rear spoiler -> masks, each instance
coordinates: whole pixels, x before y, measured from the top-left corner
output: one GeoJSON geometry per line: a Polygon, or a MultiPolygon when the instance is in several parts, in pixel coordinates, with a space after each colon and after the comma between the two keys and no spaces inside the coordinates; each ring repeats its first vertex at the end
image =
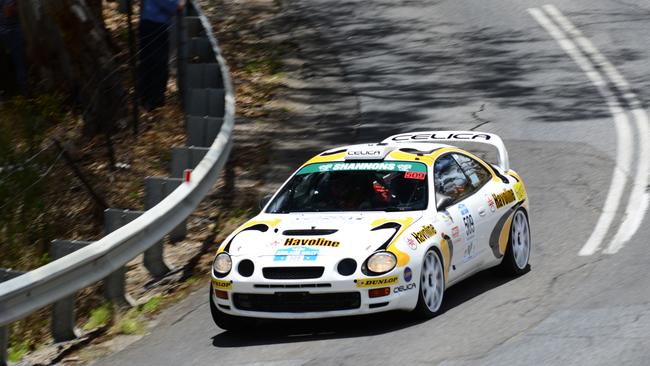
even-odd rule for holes
{"type": "Polygon", "coordinates": [[[413,132],[394,135],[389,137],[381,142],[390,144],[399,143],[434,143],[457,142],[466,142],[486,144],[494,146],[498,152],[498,161],[497,165],[506,173],[509,169],[509,162],[507,150],[501,138],[494,134],[472,131],[425,131],[421,132],[413,132]]]}

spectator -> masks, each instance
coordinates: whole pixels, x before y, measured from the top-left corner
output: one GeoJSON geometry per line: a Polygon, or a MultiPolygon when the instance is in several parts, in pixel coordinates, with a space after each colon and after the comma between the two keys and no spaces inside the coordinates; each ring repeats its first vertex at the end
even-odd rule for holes
{"type": "Polygon", "coordinates": [[[0,0],[0,41],[9,51],[12,60],[16,82],[21,92],[25,93],[27,85],[27,77],[23,36],[18,15],[16,0],[0,0]]]}
{"type": "Polygon", "coordinates": [[[164,105],[168,77],[169,47],[169,30],[172,18],[178,10],[182,10],[187,0],[142,0],[141,5],[139,32],[139,53],[140,57],[138,75],[140,96],[143,107],[149,111],[164,105]]]}

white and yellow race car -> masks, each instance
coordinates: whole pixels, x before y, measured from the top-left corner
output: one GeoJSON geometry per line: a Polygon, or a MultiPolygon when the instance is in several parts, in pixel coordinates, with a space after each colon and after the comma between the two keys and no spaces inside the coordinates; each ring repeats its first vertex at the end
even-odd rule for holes
{"type": "Polygon", "coordinates": [[[238,330],[259,318],[317,318],[365,314],[398,309],[412,311],[423,317],[433,317],[440,309],[445,289],[483,269],[499,265],[509,274],[518,275],[528,271],[531,246],[526,188],[520,176],[509,168],[508,153],[500,137],[493,134],[469,131],[408,132],[392,136],[379,143],[348,146],[325,151],[303,164],[263,206],[261,213],[240,227],[220,244],[212,266],[210,304],[215,323],[223,329],[238,330]],[[494,165],[468,152],[448,144],[455,142],[488,144],[496,148],[498,157],[494,165]]]}

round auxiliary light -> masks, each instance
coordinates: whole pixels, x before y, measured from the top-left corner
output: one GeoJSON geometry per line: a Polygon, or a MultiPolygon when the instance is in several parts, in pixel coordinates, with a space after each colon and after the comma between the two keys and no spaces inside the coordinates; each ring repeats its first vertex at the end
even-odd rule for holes
{"type": "Polygon", "coordinates": [[[341,275],[346,276],[352,275],[356,270],[357,264],[355,260],[350,258],[347,258],[340,261],[337,267],[337,270],[341,275]]]}
{"type": "Polygon", "coordinates": [[[253,275],[254,269],[254,265],[252,261],[248,259],[245,259],[238,263],[238,270],[239,274],[245,277],[249,277],[253,275]]]}
{"type": "Polygon", "coordinates": [[[371,274],[382,274],[390,271],[396,266],[397,262],[396,257],[390,252],[383,251],[381,252],[377,252],[371,255],[368,259],[366,263],[367,268],[371,274]]]}
{"type": "Polygon", "coordinates": [[[220,277],[226,276],[232,268],[232,261],[230,256],[228,253],[222,252],[216,256],[212,266],[215,276],[220,277]]]}

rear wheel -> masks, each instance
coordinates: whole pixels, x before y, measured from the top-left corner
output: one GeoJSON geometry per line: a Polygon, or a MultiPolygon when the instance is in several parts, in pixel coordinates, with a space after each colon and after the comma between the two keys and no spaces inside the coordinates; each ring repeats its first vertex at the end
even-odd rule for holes
{"type": "Polygon", "coordinates": [[[210,294],[209,298],[210,304],[210,308],[213,320],[218,327],[228,331],[237,332],[242,332],[247,331],[256,324],[256,319],[252,318],[243,317],[235,316],[224,313],[219,310],[213,299],[213,290],[211,285],[210,288],[210,294]]]}
{"type": "Polygon", "coordinates": [[[523,210],[516,211],[513,217],[511,227],[508,243],[504,257],[501,264],[501,268],[506,275],[522,275],[530,270],[529,260],[531,249],[531,242],[528,218],[523,210]]]}
{"type": "Polygon", "coordinates": [[[420,288],[417,305],[414,311],[417,315],[426,318],[434,317],[438,312],[441,306],[443,299],[445,287],[444,278],[444,269],[441,258],[433,249],[429,249],[424,256],[421,271],[420,288]]]}

